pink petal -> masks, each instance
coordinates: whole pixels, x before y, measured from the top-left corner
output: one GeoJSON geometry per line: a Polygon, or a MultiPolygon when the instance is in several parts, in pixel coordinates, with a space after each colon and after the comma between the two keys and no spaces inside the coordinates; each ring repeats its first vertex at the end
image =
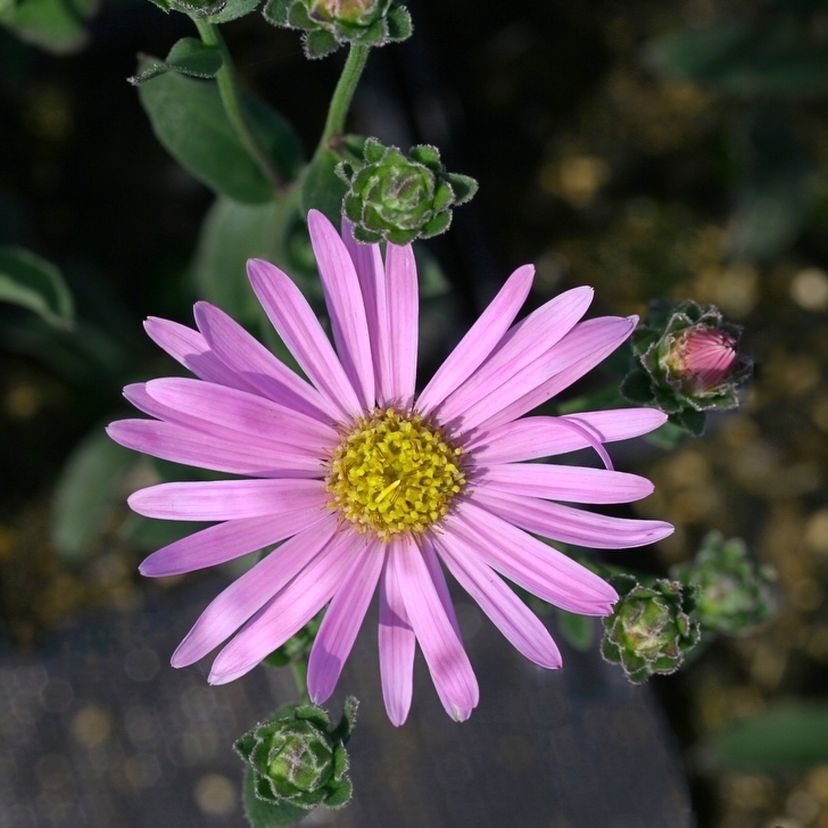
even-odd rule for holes
{"type": "Polygon", "coordinates": [[[637,316],[624,319],[610,317],[593,319],[576,326],[571,333],[550,352],[551,360],[547,378],[537,377],[532,380],[541,379],[540,383],[517,399],[502,407],[491,406],[493,413],[484,421],[479,422],[479,431],[488,431],[502,424],[513,421],[555,396],[585,375],[614,351],[629,337],[637,323],[637,316]]]}
{"type": "Polygon", "coordinates": [[[173,654],[171,664],[175,667],[184,667],[199,661],[236,631],[299,573],[303,571],[321,552],[328,543],[336,530],[336,520],[330,514],[324,523],[319,523],[286,541],[220,593],[206,608],[173,654]]]}
{"type": "Polygon", "coordinates": [[[652,544],[672,534],[675,528],[664,521],[628,519],[607,516],[533,498],[506,494],[478,486],[470,496],[474,501],[505,520],[532,533],[574,545],[605,549],[630,548],[652,544]]]}
{"type": "Polygon", "coordinates": [[[462,635],[448,586],[439,557],[434,547],[432,540],[428,534],[420,538],[420,549],[444,612],[456,634],[458,640],[462,641],[462,635]]]}
{"type": "Polygon", "coordinates": [[[339,439],[338,433],[329,425],[264,397],[209,383],[183,378],[163,378],[146,383],[146,393],[190,424],[215,423],[226,431],[258,440],[265,439],[321,454],[323,450],[335,446],[339,439]]]}
{"type": "Polygon", "coordinates": [[[232,520],[276,514],[292,509],[314,508],[325,495],[324,481],[319,480],[297,479],[265,479],[261,480],[243,480],[184,482],[163,483],[136,491],[127,499],[132,510],[147,517],[176,520],[213,521],[232,520]]]}
{"type": "Polygon", "coordinates": [[[512,463],[486,467],[474,473],[474,485],[506,493],[579,503],[624,503],[641,499],[652,493],[654,487],[650,481],[638,475],[608,470],[573,466],[533,463],[512,463]]]}
{"type": "Polygon", "coordinates": [[[472,375],[502,339],[527,297],[534,277],[534,266],[528,265],[517,269],[509,278],[496,296],[437,371],[418,398],[417,407],[420,412],[428,414],[472,375]]]}
{"type": "Polygon", "coordinates": [[[494,353],[458,390],[451,394],[439,408],[440,419],[445,423],[457,419],[466,424],[466,418],[460,416],[487,396],[501,396],[501,389],[513,385],[536,363],[548,366],[550,351],[573,327],[583,316],[590,304],[594,295],[593,288],[579,287],[560,294],[512,328],[503,338],[494,353]]]}
{"type": "Polygon", "coordinates": [[[270,263],[257,259],[250,259],[247,264],[247,271],[252,287],[272,324],[305,373],[326,398],[332,402],[346,417],[359,415],[363,410],[356,393],[317,318],[299,289],[288,276],[270,263]]]}
{"type": "Polygon", "coordinates": [[[334,539],[285,587],[261,610],[257,613],[223,649],[215,659],[208,680],[212,684],[224,684],[246,673],[273,651],[283,644],[314,617],[330,600],[348,573],[365,544],[364,536],[344,532],[334,535],[334,539]]]}
{"type": "Polygon", "coordinates": [[[463,554],[461,546],[454,550],[451,534],[434,538],[442,558],[457,581],[481,608],[512,645],[527,658],[541,666],[552,669],[560,668],[562,662],[561,655],[551,636],[541,622],[497,575],[474,554],[463,554]]]}
{"type": "Polygon", "coordinates": [[[467,501],[459,505],[454,513],[444,518],[446,530],[452,532],[452,550],[460,549],[463,555],[477,555],[490,566],[510,580],[542,599],[569,611],[587,615],[607,615],[618,596],[614,589],[597,575],[560,552],[485,510],[467,501]]]}
{"type": "Polygon", "coordinates": [[[588,428],[604,443],[627,439],[647,433],[662,425],[667,419],[666,415],[656,409],[642,408],[631,408],[589,412],[582,412],[561,417],[549,417],[545,416],[529,417],[503,424],[483,433],[476,434],[469,444],[475,463],[482,465],[515,462],[566,453],[587,447],[590,443],[560,420],[571,421],[588,428]]]}
{"type": "Polygon", "coordinates": [[[106,430],[111,439],[125,447],[172,462],[226,473],[264,477],[320,477],[324,471],[322,460],[309,454],[281,449],[277,446],[268,450],[258,446],[247,445],[241,440],[224,440],[195,431],[187,426],[147,419],[128,419],[111,423],[106,430]]]}
{"type": "Polygon", "coordinates": [[[387,302],[384,265],[378,244],[362,244],[356,241],[353,235],[353,225],[343,216],[342,223],[342,237],[352,259],[360,285],[365,309],[374,370],[376,396],[382,403],[392,399],[391,390],[391,373],[390,338],[387,326],[387,302]]]}
{"type": "Polygon", "coordinates": [[[380,669],[383,698],[388,717],[395,726],[399,727],[405,722],[410,709],[413,685],[413,670],[416,638],[408,620],[400,584],[397,578],[395,569],[386,555],[382,576],[380,592],[378,642],[380,669]]]}
{"type": "Polygon", "coordinates": [[[329,514],[325,507],[325,499],[321,496],[318,506],[309,509],[291,510],[284,513],[224,522],[201,530],[159,549],[147,557],[139,567],[140,573],[146,577],[163,577],[182,574],[218,565],[269,546],[315,525],[329,514]]]}
{"type": "MultiPolygon", "coordinates": [[[[483,394],[450,423],[453,428],[466,432],[474,428],[492,428],[491,420],[499,424],[504,421],[501,413],[536,391],[552,378],[568,376],[568,372],[584,362],[585,355],[597,363],[614,350],[629,334],[634,326],[624,319],[610,317],[590,320],[578,325],[558,343],[494,390],[483,394]]],[[[582,375],[583,371],[579,370],[563,384],[567,386],[582,375]]]]}
{"type": "Polygon", "coordinates": [[[308,691],[313,703],[323,704],[334,691],[345,662],[352,648],[377,584],[385,556],[385,547],[375,540],[369,542],[355,559],[352,567],[331,601],[318,632],[309,657],[307,680],[308,691]]]}
{"type": "Polygon", "coordinates": [[[389,552],[389,560],[399,581],[409,619],[423,653],[440,699],[448,714],[457,721],[464,721],[479,702],[479,690],[475,676],[463,646],[447,616],[421,552],[414,541],[409,536],[397,536],[389,552]]]}
{"type": "Polygon", "coordinates": [[[230,368],[223,363],[211,350],[202,334],[188,327],[172,321],[154,317],[150,317],[145,320],[144,327],[150,338],[160,347],[181,364],[197,376],[205,380],[236,388],[250,390],[251,386],[230,368]]]}
{"type": "Polygon", "coordinates": [[[215,355],[259,393],[279,404],[325,422],[341,420],[339,409],[283,363],[224,312],[206,302],[200,302],[195,305],[195,315],[198,326],[215,355]]]}
{"type": "Polygon", "coordinates": [[[347,248],[331,223],[322,213],[316,210],[309,210],[308,221],[311,241],[317,262],[337,350],[346,373],[361,402],[364,411],[373,409],[375,402],[374,372],[365,306],[355,267],[347,248]]]}
{"type": "Polygon", "coordinates": [[[390,398],[383,401],[393,403],[402,408],[408,408],[412,403],[415,389],[418,345],[418,289],[416,263],[411,245],[400,246],[388,244],[386,251],[387,313],[387,328],[390,338],[390,352],[391,370],[389,386],[390,398]]]}

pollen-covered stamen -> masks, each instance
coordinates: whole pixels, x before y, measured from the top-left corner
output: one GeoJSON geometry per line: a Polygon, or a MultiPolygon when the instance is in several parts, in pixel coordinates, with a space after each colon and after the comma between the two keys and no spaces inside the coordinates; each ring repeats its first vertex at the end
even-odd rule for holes
{"type": "Polygon", "coordinates": [[[370,416],[359,420],[333,453],[326,485],[332,496],[330,506],[338,511],[360,531],[373,531],[384,540],[403,532],[423,532],[447,513],[452,500],[462,489],[466,482],[461,463],[462,449],[451,445],[439,429],[427,423],[417,414],[403,414],[391,408],[376,411],[370,416]]]}

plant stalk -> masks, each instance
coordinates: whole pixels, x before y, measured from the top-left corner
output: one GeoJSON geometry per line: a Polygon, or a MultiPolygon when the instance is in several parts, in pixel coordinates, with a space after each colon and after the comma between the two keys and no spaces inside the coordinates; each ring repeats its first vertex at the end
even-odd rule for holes
{"type": "Polygon", "coordinates": [[[351,44],[348,56],[331,100],[323,132],[316,151],[317,155],[331,144],[332,140],[340,136],[344,133],[346,119],[358,84],[367,62],[370,47],[355,44],[351,44]]]}

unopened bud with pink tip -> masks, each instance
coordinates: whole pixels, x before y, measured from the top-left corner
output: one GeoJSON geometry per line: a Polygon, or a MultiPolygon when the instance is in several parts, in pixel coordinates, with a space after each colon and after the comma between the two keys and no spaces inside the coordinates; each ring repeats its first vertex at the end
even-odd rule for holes
{"type": "Polygon", "coordinates": [[[630,401],[651,403],[670,415],[670,421],[698,435],[703,430],[706,410],[738,407],[738,389],[751,374],[751,361],[738,351],[741,328],[726,321],[715,306],[703,306],[689,300],[674,306],[659,302],[652,304],[646,318],[633,335],[634,366],[622,385],[622,392],[630,401]]]}

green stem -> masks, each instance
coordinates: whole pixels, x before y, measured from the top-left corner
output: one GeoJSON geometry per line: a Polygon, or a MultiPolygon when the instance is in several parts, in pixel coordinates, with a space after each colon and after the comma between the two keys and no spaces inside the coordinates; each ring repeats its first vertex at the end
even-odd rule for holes
{"type": "Polygon", "coordinates": [[[307,675],[308,663],[305,657],[290,661],[291,670],[298,690],[304,701],[311,701],[307,689],[307,675]]]}
{"type": "Polygon", "coordinates": [[[281,178],[271,160],[260,145],[247,120],[241,98],[241,92],[235,66],[219,27],[203,20],[193,19],[202,41],[205,45],[214,46],[219,50],[222,60],[222,65],[216,76],[220,95],[225,111],[239,138],[248,153],[259,167],[264,175],[278,190],[282,184],[281,178]]]}
{"type": "Polygon", "coordinates": [[[345,128],[345,122],[358,84],[367,62],[370,47],[352,44],[340,77],[332,97],[323,131],[316,153],[318,155],[320,151],[329,146],[332,140],[342,135],[345,128]]]}

